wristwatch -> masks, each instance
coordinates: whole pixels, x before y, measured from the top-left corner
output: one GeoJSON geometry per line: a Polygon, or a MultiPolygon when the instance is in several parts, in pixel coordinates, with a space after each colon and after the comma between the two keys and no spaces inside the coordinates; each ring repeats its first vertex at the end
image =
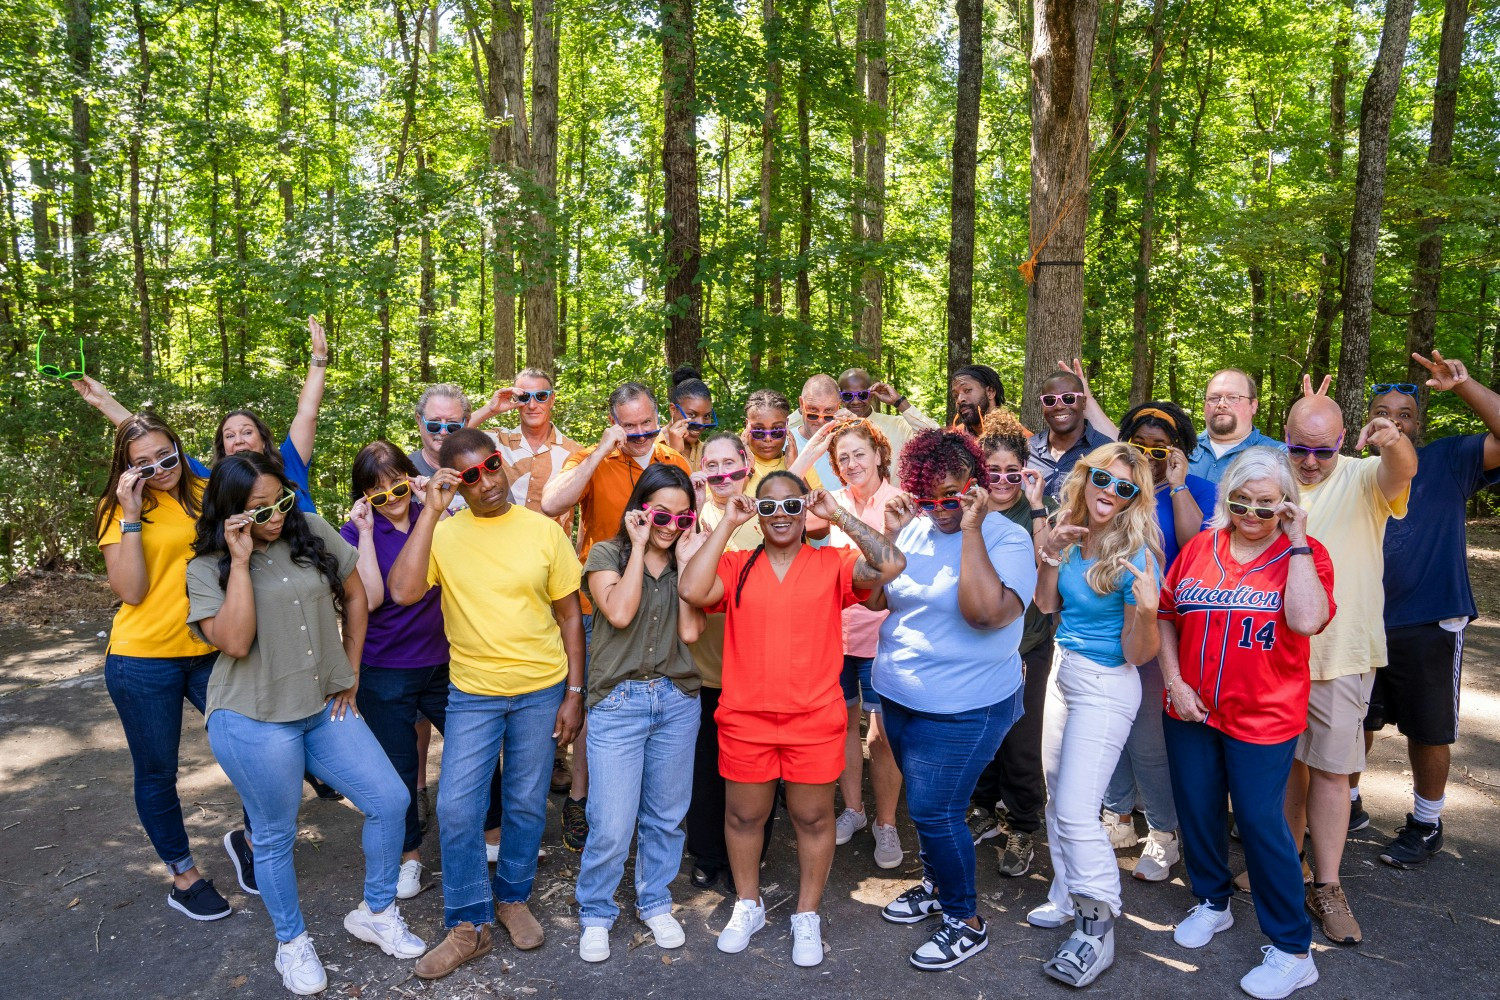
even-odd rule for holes
{"type": "Polygon", "coordinates": [[[1296,546],[1292,547],[1287,550],[1289,556],[1304,555],[1312,556],[1313,552],[1310,546],[1302,545],[1304,546],[1296,546]]]}

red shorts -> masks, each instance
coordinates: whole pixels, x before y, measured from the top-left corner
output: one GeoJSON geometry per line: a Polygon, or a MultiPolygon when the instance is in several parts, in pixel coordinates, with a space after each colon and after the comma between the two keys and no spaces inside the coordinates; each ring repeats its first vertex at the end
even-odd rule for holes
{"type": "Polygon", "coordinates": [[[844,769],[844,749],[848,720],[847,711],[841,698],[828,706],[807,712],[789,713],[742,711],[720,705],[715,714],[718,731],[721,774],[726,780],[743,783],[762,783],[779,779],[801,784],[826,784],[837,780],[844,769]]]}

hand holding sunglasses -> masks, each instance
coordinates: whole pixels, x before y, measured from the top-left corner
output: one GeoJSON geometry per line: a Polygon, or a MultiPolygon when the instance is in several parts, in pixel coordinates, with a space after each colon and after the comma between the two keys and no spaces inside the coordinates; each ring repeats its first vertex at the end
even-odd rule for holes
{"type": "Polygon", "coordinates": [[[289,489],[284,489],[283,494],[278,500],[270,504],[244,511],[244,516],[257,525],[263,525],[267,523],[278,514],[286,514],[296,503],[295,493],[289,489]]]}
{"type": "Polygon", "coordinates": [[[349,521],[354,524],[360,536],[369,536],[374,530],[374,516],[372,508],[367,498],[361,498],[353,503],[349,512],[349,521]]]}
{"type": "Polygon", "coordinates": [[[371,507],[382,507],[391,501],[407,498],[412,492],[413,487],[410,480],[403,480],[382,491],[366,495],[365,500],[371,507]]]}
{"type": "Polygon", "coordinates": [[[1281,519],[1281,528],[1293,547],[1307,546],[1307,529],[1308,511],[1285,498],[1276,508],[1276,512],[1281,519]]]}
{"type": "Polygon", "coordinates": [[[460,481],[459,472],[449,468],[437,468],[424,485],[423,503],[425,508],[441,512],[449,506],[460,481]]]}
{"type": "Polygon", "coordinates": [[[643,504],[641,513],[647,518],[652,526],[661,527],[673,526],[680,531],[686,531],[693,527],[698,516],[695,511],[673,512],[659,507],[643,504]]]}
{"type": "Polygon", "coordinates": [[[725,518],[720,522],[721,530],[724,525],[728,526],[727,530],[732,531],[749,522],[758,515],[757,501],[744,494],[737,494],[728,498],[725,510],[725,518]]]}
{"type": "Polygon", "coordinates": [[[139,521],[142,510],[142,497],[144,492],[146,477],[142,477],[135,470],[127,469],[120,474],[116,489],[116,498],[120,507],[120,519],[126,521],[139,521]]]}
{"type": "Polygon", "coordinates": [[[180,451],[175,450],[169,455],[165,456],[152,463],[131,468],[130,471],[138,475],[143,480],[155,478],[160,473],[170,471],[178,466],[181,460],[180,451]]]}

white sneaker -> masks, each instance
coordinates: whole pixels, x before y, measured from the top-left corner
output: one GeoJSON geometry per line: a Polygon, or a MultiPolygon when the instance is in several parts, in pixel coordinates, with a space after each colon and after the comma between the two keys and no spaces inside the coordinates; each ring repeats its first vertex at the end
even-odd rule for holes
{"type": "Polygon", "coordinates": [[[1299,958],[1266,944],[1262,949],[1265,954],[1262,964],[1245,975],[1239,983],[1243,991],[1259,1000],[1282,1000],[1298,989],[1318,982],[1319,975],[1310,952],[1307,957],[1299,958]]]}
{"type": "Polygon", "coordinates": [[[395,903],[380,913],[372,912],[363,900],[359,907],[348,914],[344,921],[345,929],[354,937],[376,945],[389,956],[402,959],[414,959],[423,955],[427,949],[426,944],[409,930],[395,903]]]}
{"type": "Polygon", "coordinates": [[[849,842],[855,833],[867,827],[867,817],[863,811],[858,812],[846,807],[836,820],[835,835],[835,845],[843,845],[849,842]]]}
{"type": "Polygon", "coordinates": [[[1181,947],[1193,949],[1199,948],[1208,944],[1216,933],[1226,930],[1234,925],[1233,915],[1228,905],[1222,910],[1211,909],[1205,901],[1192,908],[1187,915],[1177,926],[1173,934],[1174,941],[1181,947]]]}
{"type": "Polygon", "coordinates": [[[1074,923],[1074,915],[1061,909],[1048,901],[1028,912],[1026,919],[1029,924],[1040,928],[1053,929],[1074,923]]]}
{"type": "Polygon", "coordinates": [[[1164,881],[1169,877],[1171,867],[1181,859],[1179,838],[1175,831],[1165,831],[1151,830],[1146,839],[1140,856],[1133,870],[1133,877],[1139,880],[1154,882],[1164,881]]]}
{"type": "Polygon", "coordinates": [[[792,959],[795,965],[802,967],[812,967],[821,964],[824,954],[820,928],[820,915],[814,911],[791,914],[791,924],[793,939],[792,959]]]}
{"type": "Polygon", "coordinates": [[[325,970],[316,952],[309,934],[305,932],[293,940],[279,944],[274,962],[275,969],[281,973],[285,988],[294,994],[309,995],[319,993],[327,988],[328,982],[325,970]]]}
{"type": "Polygon", "coordinates": [[[492,864],[497,864],[499,860],[499,853],[500,845],[497,843],[493,844],[486,842],[485,846],[487,863],[492,864]]]}
{"type": "Polygon", "coordinates": [[[685,933],[679,922],[669,913],[663,913],[644,921],[652,934],[656,945],[664,949],[673,949],[681,947],[685,944],[685,933]]]}
{"type": "Polygon", "coordinates": [[[726,953],[739,953],[748,946],[751,936],[765,927],[765,912],[762,900],[754,901],[739,899],[735,904],[729,920],[718,936],[717,946],[720,951],[726,953]]]}
{"type": "Polygon", "coordinates": [[[587,926],[582,929],[579,946],[579,956],[583,961],[593,963],[602,962],[610,958],[609,929],[601,926],[587,926]]]}
{"type": "Polygon", "coordinates": [[[1133,847],[1141,841],[1133,824],[1133,813],[1120,814],[1106,809],[1101,813],[1101,824],[1108,834],[1111,848],[1115,850],[1133,847]]]}
{"type": "Polygon", "coordinates": [[[399,872],[396,894],[397,899],[410,899],[421,893],[421,875],[423,871],[423,864],[418,860],[402,862],[399,872]]]}
{"type": "Polygon", "coordinates": [[[882,869],[891,869],[900,866],[904,859],[904,853],[897,828],[893,825],[883,825],[876,823],[872,830],[876,845],[873,856],[876,865],[882,869]]]}

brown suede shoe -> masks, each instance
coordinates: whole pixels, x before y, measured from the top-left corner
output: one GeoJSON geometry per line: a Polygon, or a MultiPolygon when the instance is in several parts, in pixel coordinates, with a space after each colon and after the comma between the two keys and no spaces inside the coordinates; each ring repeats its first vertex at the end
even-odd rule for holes
{"type": "Polygon", "coordinates": [[[1311,885],[1306,888],[1306,907],[1319,922],[1326,937],[1333,942],[1343,944],[1358,944],[1362,939],[1361,930],[1353,915],[1340,884],[1330,883],[1320,887],[1311,885]]]}
{"type": "Polygon", "coordinates": [[[423,979],[438,979],[448,975],[464,963],[483,957],[492,950],[492,930],[489,924],[478,925],[468,922],[463,922],[450,929],[446,937],[417,961],[414,970],[416,976],[423,979]]]}
{"type": "Polygon", "coordinates": [[[544,936],[543,928],[530,911],[525,902],[497,904],[496,911],[497,921],[505,927],[514,946],[520,950],[529,950],[537,948],[543,944],[544,936]]]}
{"type": "MultiPolygon", "coordinates": [[[[1234,888],[1239,891],[1248,894],[1252,892],[1249,872],[1245,871],[1235,876],[1232,881],[1234,888]]],[[[1301,862],[1304,886],[1309,886],[1313,880],[1313,875],[1310,865],[1304,858],[1301,862]]]]}

